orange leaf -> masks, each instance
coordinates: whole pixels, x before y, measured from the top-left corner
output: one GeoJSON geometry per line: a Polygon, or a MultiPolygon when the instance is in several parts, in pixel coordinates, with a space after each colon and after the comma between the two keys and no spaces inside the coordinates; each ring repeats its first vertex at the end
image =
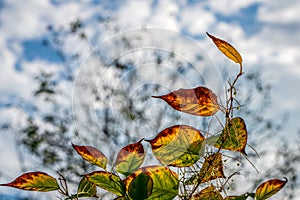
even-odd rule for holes
{"type": "Polygon", "coordinates": [[[79,146],[72,144],[73,148],[77,151],[78,154],[82,156],[82,158],[83,158],[92,164],[96,165],[104,169],[106,169],[107,160],[108,160],[107,158],[102,152],[95,148],[90,146],[79,146]]]}
{"type": "Polygon", "coordinates": [[[263,183],[257,188],[255,195],[255,199],[258,200],[264,200],[272,196],[276,193],[283,188],[288,181],[286,177],[284,181],[277,179],[270,180],[263,183]]]}
{"type": "Polygon", "coordinates": [[[28,172],[30,173],[26,173],[20,176],[10,183],[4,184],[0,184],[0,186],[6,186],[13,187],[18,189],[36,191],[46,192],[56,190],[60,189],[59,188],[59,186],[55,178],[54,178],[43,172],[28,172]]]}
{"type": "Polygon", "coordinates": [[[200,132],[200,131],[192,127],[185,125],[176,125],[165,129],[158,134],[154,139],[150,140],[145,140],[150,143],[152,148],[153,153],[158,160],[162,163],[166,165],[180,167],[184,167],[189,166],[193,164],[199,160],[201,155],[200,152],[204,138],[200,132]]]}
{"type": "Polygon", "coordinates": [[[238,51],[230,44],[227,42],[218,38],[214,37],[214,36],[207,33],[207,34],[213,41],[220,51],[230,59],[235,62],[240,64],[241,66],[242,62],[242,58],[238,51]]]}
{"type": "Polygon", "coordinates": [[[219,109],[219,107],[217,99],[217,95],[216,95],[209,89],[201,86],[196,88],[190,89],[180,89],[176,91],[174,91],[168,94],[160,96],[153,96],[151,97],[163,99],[165,101],[172,107],[176,110],[190,114],[200,116],[210,116],[215,114],[219,109]]]}
{"type": "Polygon", "coordinates": [[[116,168],[116,171],[125,175],[126,176],[130,175],[132,173],[139,168],[142,164],[145,157],[145,154],[144,149],[142,143],[141,145],[142,140],[140,140],[140,141],[136,143],[130,144],[122,148],[119,152],[117,156],[115,164],[116,168]]]}

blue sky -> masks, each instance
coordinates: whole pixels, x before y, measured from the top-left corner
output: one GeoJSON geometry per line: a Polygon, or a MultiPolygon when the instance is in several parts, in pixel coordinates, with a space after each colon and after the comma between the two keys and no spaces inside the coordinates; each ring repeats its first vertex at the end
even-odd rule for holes
{"type": "MultiPolygon", "coordinates": [[[[285,1],[279,0],[217,0],[189,1],[185,0],[175,1],[170,0],[162,1],[110,1],[106,0],[96,1],[58,1],[54,0],[36,1],[32,0],[25,3],[15,0],[0,0],[0,81],[0,121],[12,121],[17,124],[22,122],[22,118],[26,115],[20,110],[10,110],[4,109],[7,105],[21,101],[26,102],[29,107],[33,104],[32,89],[34,82],[33,77],[46,68],[56,73],[65,62],[57,53],[53,46],[49,45],[45,46],[45,42],[50,36],[46,26],[51,25],[56,28],[67,25],[71,21],[79,18],[88,23],[85,29],[91,41],[89,46],[79,43],[74,44],[71,40],[64,48],[65,53],[70,55],[80,49],[84,57],[88,55],[91,48],[113,36],[111,31],[98,28],[92,24],[100,16],[112,17],[119,25],[119,32],[127,31],[146,27],[166,29],[183,33],[191,37],[207,50],[208,57],[215,58],[215,65],[228,65],[229,61],[222,57],[216,49],[212,48],[210,41],[202,38],[205,32],[209,32],[235,44],[243,56],[245,68],[259,67],[265,81],[273,85],[272,98],[272,106],[265,115],[277,121],[282,114],[288,112],[289,117],[284,129],[284,138],[293,138],[300,127],[299,122],[300,114],[300,94],[298,88],[300,84],[300,36],[300,20],[299,16],[300,0],[289,0],[285,1]]],[[[20,170],[13,142],[14,135],[2,132],[0,136],[0,169],[13,176],[19,174],[20,170]],[[9,162],[2,162],[2,160],[9,160],[9,162]]],[[[0,193],[7,190],[0,188],[0,193]]],[[[67,96],[73,96],[69,92],[67,96]]],[[[81,63],[70,63],[75,65],[81,63]]]]}

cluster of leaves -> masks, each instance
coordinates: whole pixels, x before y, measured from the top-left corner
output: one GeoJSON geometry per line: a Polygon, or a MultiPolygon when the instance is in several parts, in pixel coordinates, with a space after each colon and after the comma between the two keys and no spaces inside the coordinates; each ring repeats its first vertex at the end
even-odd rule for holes
{"type": "Polygon", "coordinates": [[[176,125],[166,128],[160,132],[152,139],[142,139],[138,142],[127,145],[120,150],[112,167],[108,171],[108,158],[99,150],[90,146],[80,146],[72,144],[77,153],[88,162],[101,168],[102,170],[83,175],[75,194],[70,194],[66,180],[62,174],[57,181],[54,177],[42,172],[30,172],[20,176],[10,183],[0,185],[26,190],[41,191],[45,192],[57,190],[66,197],[65,200],[72,199],[78,199],[82,197],[97,197],[97,186],[117,195],[116,199],[122,200],[161,199],[171,199],[176,198],[202,200],[206,199],[245,200],[250,197],[260,200],[268,199],[286,185],[287,179],[283,180],[275,179],[269,180],[259,185],[254,193],[250,192],[236,196],[227,196],[224,187],[226,183],[234,174],[226,178],[224,171],[222,150],[227,150],[247,156],[245,149],[247,144],[247,130],[245,122],[241,117],[234,117],[235,103],[235,84],[243,73],[241,56],[235,48],[225,41],[208,34],[220,51],[233,61],[239,64],[240,70],[234,81],[230,82],[225,105],[219,103],[217,95],[208,88],[201,86],[190,89],[180,89],[161,96],[152,96],[166,101],[175,110],[197,116],[214,116],[219,110],[225,114],[225,124],[220,133],[203,135],[199,129],[186,125],[176,125]],[[150,143],[153,154],[163,165],[142,166],[146,155],[142,142],[150,143]],[[192,175],[175,173],[172,168],[183,169],[192,168],[196,165],[200,170],[194,170],[192,175]],[[226,180],[224,184],[217,184],[219,179],[226,180]],[[215,150],[207,151],[207,146],[215,150]]]}

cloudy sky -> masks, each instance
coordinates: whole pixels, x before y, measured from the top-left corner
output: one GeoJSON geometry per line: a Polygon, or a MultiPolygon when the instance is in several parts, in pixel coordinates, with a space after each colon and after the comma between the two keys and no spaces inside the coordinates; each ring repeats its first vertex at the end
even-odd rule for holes
{"type": "MultiPolygon", "coordinates": [[[[90,47],[83,46],[79,43],[71,47],[66,44],[65,54],[72,53],[73,49],[86,48],[83,57],[89,54],[89,49],[108,39],[113,36],[111,31],[103,29],[97,31],[97,27],[92,23],[100,17],[108,17],[118,24],[117,32],[121,33],[127,31],[143,28],[153,28],[166,29],[187,35],[204,47],[211,45],[209,39],[203,39],[203,35],[206,31],[233,43],[237,47],[244,59],[244,66],[245,70],[252,68],[260,68],[263,78],[273,86],[272,93],[272,106],[266,115],[273,119],[277,118],[287,112],[289,117],[284,127],[284,138],[294,138],[300,126],[298,121],[300,117],[299,89],[300,81],[300,19],[299,15],[300,1],[296,0],[242,0],[205,0],[201,1],[185,0],[174,1],[170,0],[160,1],[156,0],[142,1],[127,0],[117,1],[102,0],[78,1],[66,1],[50,0],[36,1],[32,0],[24,2],[16,0],[0,0],[0,92],[0,105],[1,113],[0,120],[14,120],[18,123],[19,111],[9,112],[5,111],[6,106],[21,100],[27,102],[32,102],[32,87],[34,83],[33,76],[38,74],[43,68],[56,69],[62,64],[60,58],[57,54],[54,47],[42,45],[42,41],[51,37],[47,29],[50,25],[56,29],[65,26],[76,19],[80,19],[86,23],[85,32],[90,39],[90,47]]],[[[13,176],[19,174],[20,170],[17,164],[17,156],[14,150],[13,135],[4,131],[0,136],[0,169],[13,176]]],[[[209,57],[216,58],[215,64],[228,65],[228,60],[221,56],[215,48],[210,48],[206,50],[209,57]]],[[[7,190],[0,188],[0,193],[7,190]]]]}

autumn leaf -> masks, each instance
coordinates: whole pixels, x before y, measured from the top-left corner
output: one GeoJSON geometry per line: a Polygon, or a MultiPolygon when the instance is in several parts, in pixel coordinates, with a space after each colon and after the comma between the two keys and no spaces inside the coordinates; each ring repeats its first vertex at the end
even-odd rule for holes
{"type": "Polygon", "coordinates": [[[127,176],[131,174],[139,168],[142,164],[144,160],[145,156],[145,154],[143,146],[141,142],[143,141],[141,139],[140,141],[136,143],[130,144],[122,148],[119,152],[117,156],[115,164],[116,168],[116,171],[123,174],[123,175],[127,176]]]}
{"type": "Polygon", "coordinates": [[[200,116],[210,116],[215,114],[219,109],[218,101],[217,99],[217,95],[215,94],[209,89],[201,86],[196,88],[190,89],[180,89],[176,91],[174,91],[168,94],[160,96],[153,96],[151,97],[163,99],[165,101],[172,107],[176,110],[190,114],[200,116]]]}
{"type": "Polygon", "coordinates": [[[103,171],[96,171],[86,175],[85,176],[88,180],[89,181],[99,187],[106,190],[118,195],[118,196],[122,196],[126,193],[125,191],[125,187],[122,180],[119,177],[112,173],[103,171]]]}
{"type": "Polygon", "coordinates": [[[151,176],[146,173],[141,173],[135,177],[130,183],[128,189],[128,193],[132,200],[143,200],[148,198],[152,193],[153,185],[153,181],[151,177],[151,176]]]}
{"type": "Polygon", "coordinates": [[[217,178],[225,178],[225,176],[223,170],[222,154],[220,153],[215,153],[205,158],[205,160],[201,168],[199,173],[192,176],[184,183],[187,184],[195,184],[199,182],[204,183],[217,178]]]}
{"type": "Polygon", "coordinates": [[[208,186],[210,187],[205,188],[198,193],[193,196],[193,200],[223,200],[223,198],[220,193],[221,192],[217,192],[214,186],[208,186]]]}
{"type": "Polygon", "coordinates": [[[162,163],[166,165],[180,167],[184,167],[189,166],[193,164],[199,160],[201,155],[200,152],[204,138],[200,132],[200,131],[192,127],[185,125],[176,125],[165,129],[158,134],[154,139],[150,140],[144,140],[151,144],[152,149],[153,153],[158,160],[162,163]]]}
{"type": "Polygon", "coordinates": [[[92,164],[96,165],[104,169],[106,169],[107,162],[108,160],[107,158],[102,152],[95,148],[90,146],[79,146],[72,144],[73,147],[82,158],[86,160],[92,164]]]}
{"type": "Polygon", "coordinates": [[[212,40],[220,51],[230,59],[235,62],[240,64],[241,66],[242,64],[242,58],[240,54],[232,45],[227,42],[212,35],[208,33],[207,34],[212,40]]]}
{"type": "Polygon", "coordinates": [[[282,181],[284,180],[275,179],[267,181],[261,184],[257,189],[255,193],[255,199],[258,200],[264,200],[272,196],[277,193],[277,192],[283,188],[288,181],[287,178],[283,178],[286,180],[282,181]]]}
{"type": "Polygon", "coordinates": [[[245,148],[247,144],[247,132],[246,125],[243,119],[238,117],[230,120],[230,122],[226,124],[221,134],[220,134],[210,137],[206,139],[206,144],[213,146],[217,148],[225,149],[240,152],[246,155],[245,148]]]}
{"type": "Polygon", "coordinates": [[[0,186],[6,186],[13,187],[18,189],[34,191],[48,192],[49,191],[58,190],[59,186],[55,178],[43,172],[31,172],[23,174],[10,183],[4,184],[0,184],[0,186]]]}
{"type": "Polygon", "coordinates": [[[147,166],[139,169],[125,179],[125,185],[128,191],[129,186],[131,183],[139,174],[144,173],[151,177],[153,182],[152,191],[151,195],[146,199],[149,200],[162,200],[173,199],[178,193],[178,182],[179,184],[178,176],[175,172],[171,171],[168,167],[160,166],[147,166]]]}

